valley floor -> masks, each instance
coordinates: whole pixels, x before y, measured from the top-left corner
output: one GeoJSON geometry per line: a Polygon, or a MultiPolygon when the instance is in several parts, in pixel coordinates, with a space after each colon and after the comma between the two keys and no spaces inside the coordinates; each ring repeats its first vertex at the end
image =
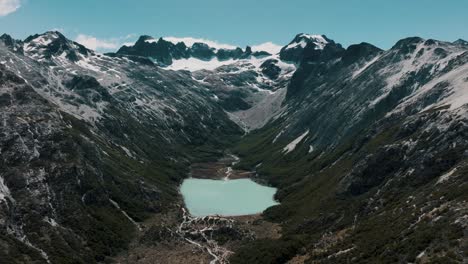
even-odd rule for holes
{"type": "MultiPolygon", "coordinates": [[[[281,228],[278,224],[267,221],[259,214],[252,215],[224,217],[220,216],[194,217],[189,215],[183,205],[183,200],[182,198],[166,212],[155,215],[139,225],[140,229],[128,250],[114,258],[114,262],[123,264],[138,263],[181,263],[228,263],[228,257],[246,242],[258,239],[277,239],[281,237],[281,228]]],[[[191,176],[197,178],[206,178],[223,180],[227,177],[232,179],[247,178],[252,175],[252,172],[233,170],[232,167],[239,159],[231,154],[215,162],[199,163],[191,165],[191,176]]]]}
{"type": "MultiPolygon", "coordinates": [[[[166,213],[156,215],[142,224],[142,230],[131,244],[128,251],[122,253],[115,258],[115,263],[140,263],[144,264],[149,263],[226,263],[226,261],[212,262],[215,258],[204,248],[189,242],[177,234],[177,227],[183,222],[180,209],[175,208],[166,213]]],[[[263,239],[261,238],[278,239],[281,235],[281,229],[279,225],[264,220],[260,214],[255,215],[230,217],[221,217],[222,220],[234,223],[230,228],[226,228],[221,225],[210,225],[216,229],[225,229],[218,232],[227,232],[224,234],[216,234],[221,242],[221,246],[225,251],[227,257],[238,248],[244,240],[263,239]]],[[[206,225],[192,225],[192,232],[199,231],[208,226],[206,225]]]]}

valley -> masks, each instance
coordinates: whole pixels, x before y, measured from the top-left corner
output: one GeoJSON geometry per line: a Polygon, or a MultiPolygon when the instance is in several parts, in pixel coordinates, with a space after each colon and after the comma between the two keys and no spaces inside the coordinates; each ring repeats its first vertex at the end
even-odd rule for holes
{"type": "MultiPolygon", "coordinates": [[[[165,213],[150,219],[141,225],[141,228],[136,240],[131,245],[129,251],[115,258],[115,263],[186,263],[190,262],[197,263],[217,263],[221,264],[228,263],[229,256],[246,241],[252,241],[258,239],[278,239],[281,235],[281,227],[277,224],[264,220],[260,213],[234,216],[212,213],[202,216],[194,216],[194,212],[190,213],[187,209],[187,205],[181,197],[179,201],[179,205],[165,213]],[[173,252],[176,247],[178,252],[173,252]]],[[[224,183],[235,179],[225,179],[233,173],[230,165],[234,165],[240,160],[235,156],[230,154],[215,162],[193,164],[190,175],[196,175],[203,167],[205,173],[203,179],[209,178],[224,183]]],[[[234,195],[240,198],[249,190],[241,189],[234,195]]],[[[209,195],[214,199],[227,199],[219,194],[209,195]]],[[[210,192],[209,190],[201,188],[198,192],[210,192]]],[[[245,176],[245,172],[239,171],[238,174],[245,176]]],[[[207,203],[206,207],[212,207],[207,203]]]]}
{"type": "Polygon", "coordinates": [[[0,259],[7,263],[249,263],[465,263],[468,253],[468,46],[466,41],[451,42],[413,37],[401,39],[386,51],[365,42],[344,47],[326,36],[299,33],[285,46],[267,50],[227,46],[190,38],[155,38],[145,35],[113,52],[103,54],[89,49],[55,30],[17,40],[4,33],[0,38],[0,259]],[[188,179],[207,182],[250,182],[237,188],[241,190],[255,186],[251,200],[268,196],[268,202],[243,216],[217,216],[204,212],[191,215],[179,189],[188,179]]]}

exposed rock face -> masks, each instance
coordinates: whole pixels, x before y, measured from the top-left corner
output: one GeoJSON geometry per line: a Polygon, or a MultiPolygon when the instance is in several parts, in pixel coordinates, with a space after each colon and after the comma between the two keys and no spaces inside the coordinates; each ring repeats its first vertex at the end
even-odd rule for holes
{"type": "Polygon", "coordinates": [[[468,130],[468,98],[465,93],[468,88],[468,50],[464,45],[414,37],[398,41],[390,50],[382,51],[368,44],[351,45],[346,51],[336,47],[327,52],[314,49],[306,56],[307,44],[302,52],[303,58],[288,87],[285,106],[278,118],[244,139],[236,151],[242,159],[241,168],[255,168],[257,173],[281,188],[277,195],[282,205],[268,209],[266,215],[271,219],[282,223],[286,231],[281,241],[258,242],[247,246],[232,257],[234,263],[249,262],[261,255],[264,262],[287,261],[299,255],[309,263],[352,262],[367,263],[384,261],[395,262],[401,261],[460,262],[467,258],[465,229],[467,225],[466,183],[468,130]],[[390,246],[389,241],[394,239],[400,241],[390,246]]]}
{"type": "Polygon", "coordinates": [[[453,43],[457,45],[466,46],[468,45],[468,41],[461,39],[459,39],[453,42],[453,43]]]}
{"type": "Polygon", "coordinates": [[[314,56],[319,56],[327,46],[336,46],[335,42],[329,39],[324,35],[310,35],[302,33],[297,35],[289,44],[281,49],[280,54],[280,59],[286,61],[294,62],[295,63],[299,63],[305,58],[310,58],[314,56]]]}
{"type": "Polygon", "coordinates": [[[278,60],[272,59],[266,61],[260,66],[262,70],[262,73],[269,77],[270,79],[274,80],[278,78],[281,72],[281,68],[277,66],[278,60]]]}
{"type": "Polygon", "coordinates": [[[135,45],[130,47],[124,46],[120,48],[117,54],[138,56],[155,58],[154,59],[158,62],[164,65],[171,65],[173,57],[178,59],[183,58],[189,57],[189,53],[185,44],[175,45],[169,42],[162,39],[162,38],[155,42],[151,36],[141,36],[135,44],[135,45]]]}
{"type": "Polygon", "coordinates": [[[368,43],[359,43],[361,44],[350,45],[343,54],[341,60],[342,58],[343,63],[348,65],[351,64],[364,60],[369,60],[375,57],[378,53],[382,52],[382,50],[368,43]]]}
{"type": "MultiPolygon", "coordinates": [[[[215,47],[203,42],[185,43],[143,36],[131,47],[122,47],[116,54],[99,54],[67,39],[59,32],[49,32],[19,41],[4,34],[0,38],[0,258],[9,263],[61,263],[65,262],[88,263],[109,261],[109,257],[124,249],[149,215],[166,211],[178,199],[177,186],[187,174],[190,164],[215,159],[229,146],[243,159],[235,168],[255,171],[261,179],[280,188],[277,197],[282,203],[267,210],[264,217],[283,224],[282,238],[257,240],[235,253],[230,259],[233,263],[278,262],[300,259],[315,263],[344,262],[374,262],[461,261],[466,259],[467,200],[466,191],[468,132],[468,49],[462,40],[451,43],[414,37],[401,40],[386,52],[365,42],[345,48],[322,35],[299,34],[277,54],[238,48],[215,47]]],[[[212,257],[227,261],[226,251],[214,244],[207,234],[223,239],[234,234],[229,229],[195,233],[193,240],[214,245],[219,251],[212,257]]]]}
{"type": "Polygon", "coordinates": [[[15,245],[15,251],[0,246],[0,257],[10,263],[32,260],[39,262],[63,263],[71,260],[84,263],[103,261],[109,256],[124,248],[141,221],[149,214],[163,211],[177,198],[176,185],[186,175],[190,161],[205,157],[194,149],[204,149],[205,156],[213,155],[241,131],[212,99],[212,94],[184,73],[162,71],[152,66],[125,59],[105,56],[84,49],[54,32],[30,37],[24,43],[26,56],[14,51],[8,46],[0,44],[0,105],[1,109],[0,136],[1,165],[0,178],[0,213],[2,217],[0,239],[3,245],[15,245]]]}
{"type": "Polygon", "coordinates": [[[140,37],[136,43],[132,46],[124,46],[119,49],[116,54],[128,56],[127,55],[147,57],[152,59],[162,66],[168,66],[172,64],[174,60],[186,59],[193,58],[201,60],[208,61],[215,59],[222,61],[233,59],[236,60],[241,59],[245,59],[252,55],[256,57],[271,55],[266,52],[257,52],[253,53],[251,47],[247,46],[245,51],[238,47],[233,49],[210,47],[207,43],[197,42],[193,43],[191,46],[187,46],[184,42],[178,42],[176,43],[168,41],[163,38],[155,39],[146,35],[140,37]]]}
{"type": "Polygon", "coordinates": [[[13,39],[10,35],[6,34],[4,34],[0,36],[0,40],[3,44],[3,45],[7,47],[11,50],[22,54],[23,52],[23,48],[22,41],[17,40],[13,39]]]}
{"type": "Polygon", "coordinates": [[[45,60],[50,59],[54,56],[63,56],[70,61],[75,62],[79,60],[79,56],[86,56],[92,52],[83,46],[83,45],[69,40],[59,32],[51,31],[41,35],[36,34],[25,39],[24,42],[23,48],[26,55],[33,58],[37,60],[45,60]]]}

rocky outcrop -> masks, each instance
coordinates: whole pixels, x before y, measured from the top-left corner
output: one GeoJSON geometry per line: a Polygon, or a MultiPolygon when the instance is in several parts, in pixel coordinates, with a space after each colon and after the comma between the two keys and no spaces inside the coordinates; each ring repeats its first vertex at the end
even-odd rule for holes
{"type": "Polygon", "coordinates": [[[270,55],[265,52],[255,52],[254,54],[249,46],[247,46],[244,52],[240,47],[231,49],[211,47],[207,44],[202,42],[194,42],[191,46],[187,46],[183,41],[175,43],[167,41],[163,38],[155,39],[147,35],[141,36],[133,46],[124,46],[119,49],[116,54],[123,56],[138,56],[151,58],[153,60],[161,66],[168,66],[172,64],[174,60],[193,58],[206,61],[216,59],[223,61],[233,59],[235,60],[248,58],[251,55],[260,57],[261,56],[270,55]]]}
{"type": "Polygon", "coordinates": [[[282,223],[285,231],[280,241],[258,241],[247,245],[232,257],[233,263],[288,261],[292,259],[305,259],[307,263],[336,263],[349,261],[362,263],[383,262],[459,262],[466,258],[464,230],[467,224],[466,218],[465,171],[467,167],[466,149],[468,142],[466,131],[468,103],[466,93],[468,68],[466,59],[467,49],[463,45],[414,37],[398,41],[390,50],[382,51],[368,44],[353,45],[344,50],[336,46],[325,53],[327,46],[322,50],[312,49],[310,55],[304,56],[288,87],[285,109],[278,118],[243,139],[236,151],[242,160],[238,167],[245,169],[255,169],[259,175],[280,188],[277,195],[281,205],[267,209],[266,218],[282,223]]]}
{"type": "Polygon", "coordinates": [[[191,161],[217,155],[222,147],[241,134],[240,130],[211,98],[211,94],[184,73],[161,71],[153,66],[116,57],[109,57],[91,52],[53,32],[30,37],[24,41],[25,56],[0,43],[0,104],[2,121],[0,125],[0,216],[0,244],[9,246],[0,246],[0,258],[10,263],[18,263],[25,259],[39,263],[60,263],[71,261],[82,263],[102,262],[126,247],[139,227],[139,223],[152,214],[166,210],[177,198],[177,184],[186,174],[191,161]],[[204,148],[203,156],[194,149],[204,148]],[[180,100],[182,93],[186,100],[180,100]]]}
{"type": "Polygon", "coordinates": [[[145,242],[163,243],[170,236],[208,252],[212,260],[226,262],[231,253],[221,244],[234,237],[246,245],[228,259],[235,263],[274,263],[300,259],[315,263],[344,262],[451,262],[465,259],[463,232],[466,228],[467,114],[467,96],[468,50],[462,42],[452,43],[415,37],[403,39],[386,52],[365,42],[345,48],[324,36],[300,34],[276,55],[250,49],[214,47],[200,41],[189,45],[143,36],[132,47],[122,47],[117,53],[104,55],[93,52],[53,31],[17,41],[6,35],[0,37],[0,187],[0,258],[10,263],[107,262],[133,239],[136,232],[142,232],[145,242]],[[195,218],[185,214],[176,231],[159,226],[146,233],[142,222],[152,215],[170,210],[178,198],[177,186],[187,174],[190,164],[212,160],[237,141],[233,151],[243,159],[232,169],[252,171],[260,179],[279,188],[277,196],[281,204],[268,209],[263,216],[282,225],[283,235],[246,243],[254,238],[232,229],[230,220],[221,217],[195,218]],[[187,70],[176,63],[195,60],[197,66],[187,70]]]}

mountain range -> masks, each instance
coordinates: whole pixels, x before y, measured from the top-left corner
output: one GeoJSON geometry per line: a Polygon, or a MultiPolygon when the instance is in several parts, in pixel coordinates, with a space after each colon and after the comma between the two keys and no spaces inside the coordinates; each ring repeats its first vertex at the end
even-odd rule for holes
{"type": "Polygon", "coordinates": [[[117,52],[103,54],[93,51],[53,30],[18,41],[5,34],[0,37],[0,260],[4,263],[95,263],[112,262],[114,257],[127,249],[135,239],[149,233],[140,226],[154,215],[164,215],[181,206],[178,186],[188,174],[191,164],[216,160],[229,152],[241,157],[235,168],[253,171],[255,179],[278,188],[276,198],[280,204],[267,209],[261,219],[281,226],[281,238],[247,239],[228,258],[231,263],[462,263],[468,260],[468,43],[463,40],[450,42],[412,37],[399,40],[391,49],[383,50],[365,42],[345,48],[324,35],[298,34],[282,49],[258,50],[184,39],[142,36],[132,46],[123,46],[117,52]]]}

